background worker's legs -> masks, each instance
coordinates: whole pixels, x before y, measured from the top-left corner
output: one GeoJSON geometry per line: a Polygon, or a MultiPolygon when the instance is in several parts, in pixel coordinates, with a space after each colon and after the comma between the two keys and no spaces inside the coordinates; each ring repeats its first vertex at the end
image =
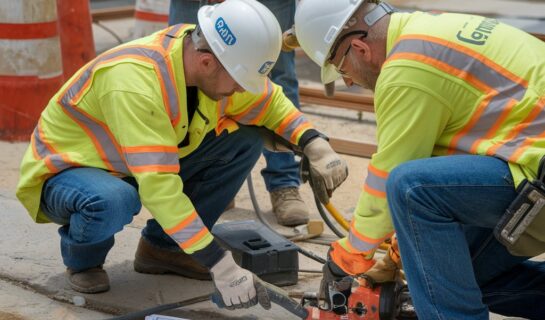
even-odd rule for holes
{"type": "Polygon", "coordinates": [[[520,264],[527,258],[511,256],[493,237],[492,232],[500,217],[516,195],[509,169],[506,163],[496,158],[480,156],[448,156],[411,161],[399,166],[390,173],[387,184],[387,196],[398,238],[404,268],[417,312],[429,319],[488,319],[487,304],[492,312],[501,312],[509,315],[533,318],[545,314],[545,300],[544,296],[545,278],[542,273],[544,262],[537,268],[528,266],[534,273],[535,281],[525,282],[512,279],[515,268],[528,268],[520,264]],[[509,304],[501,304],[507,292],[518,292],[509,297],[509,304]],[[528,301],[534,301],[531,308],[519,308],[528,301]]]}
{"type": "MultiPolygon", "coordinates": [[[[261,172],[264,179],[267,191],[270,193],[272,207],[279,224],[289,226],[303,224],[307,223],[309,218],[308,208],[303,201],[298,191],[300,185],[299,170],[299,165],[292,152],[283,153],[264,150],[263,152],[266,162],[266,166],[261,172]]],[[[284,52],[282,51],[270,75],[271,80],[282,87],[285,94],[296,107],[300,109],[298,82],[295,67],[295,52],[284,52]]],[[[279,23],[282,31],[285,31],[293,26],[296,5],[295,0],[259,0],[263,4],[273,12],[279,23]]]]}
{"type": "MultiPolygon", "coordinates": [[[[298,191],[300,185],[299,170],[299,165],[292,152],[277,153],[264,150],[263,154],[266,161],[266,167],[261,171],[267,189],[270,193],[273,210],[279,223],[283,225],[296,225],[308,223],[309,216],[308,209],[298,191]]],[[[281,52],[277,61],[270,75],[271,80],[282,87],[285,94],[296,107],[300,108],[298,82],[295,70],[295,52],[281,52]]],[[[169,15],[169,24],[186,23],[196,24],[199,1],[183,0],[171,0],[169,15]]],[[[296,5],[295,0],[259,0],[275,15],[283,32],[293,26],[296,5]]]]}
{"type": "MultiPolygon", "coordinates": [[[[199,147],[189,155],[180,160],[180,175],[184,184],[184,192],[191,200],[204,224],[211,229],[228,204],[235,196],[258,159],[263,147],[263,143],[257,129],[252,127],[240,126],[240,128],[229,135],[225,130],[217,138],[214,131],[209,133],[199,147]]],[[[143,237],[155,246],[179,250],[178,245],[166,234],[154,219],[148,221],[146,228],[142,232],[143,237]]]]}

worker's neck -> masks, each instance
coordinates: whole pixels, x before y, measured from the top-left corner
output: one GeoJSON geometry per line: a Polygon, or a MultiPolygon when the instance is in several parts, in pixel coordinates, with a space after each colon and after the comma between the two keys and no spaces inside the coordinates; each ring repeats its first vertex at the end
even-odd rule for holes
{"type": "Polygon", "coordinates": [[[197,54],[196,56],[197,51],[194,49],[193,44],[190,37],[185,37],[183,41],[184,41],[183,48],[183,58],[182,56],[183,62],[185,82],[186,86],[196,86],[197,81],[196,80],[196,71],[195,64],[190,62],[195,61],[197,54]]]}

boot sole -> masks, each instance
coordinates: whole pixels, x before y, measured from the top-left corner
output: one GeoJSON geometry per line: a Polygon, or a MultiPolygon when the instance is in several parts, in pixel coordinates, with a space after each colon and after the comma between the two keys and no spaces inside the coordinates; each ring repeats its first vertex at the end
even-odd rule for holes
{"type": "Polygon", "coordinates": [[[207,274],[199,273],[184,269],[182,269],[179,267],[166,264],[161,264],[160,266],[152,262],[148,262],[140,260],[134,260],[134,270],[139,273],[150,274],[174,274],[182,276],[187,278],[199,280],[210,280],[212,279],[209,273],[207,274]]]}
{"type": "Polygon", "coordinates": [[[110,287],[108,283],[108,285],[102,285],[89,288],[79,286],[73,283],[69,280],[68,279],[68,283],[73,290],[78,292],[83,293],[91,294],[104,292],[109,291],[110,287]]]}

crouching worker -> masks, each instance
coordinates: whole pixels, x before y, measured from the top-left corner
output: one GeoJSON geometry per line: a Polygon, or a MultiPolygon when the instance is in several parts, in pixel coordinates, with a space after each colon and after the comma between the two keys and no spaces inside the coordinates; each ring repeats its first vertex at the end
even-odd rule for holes
{"type": "Polygon", "coordinates": [[[229,0],[220,4],[201,8],[198,17],[199,25],[177,25],[107,51],[79,70],[52,99],[39,120],[22,163],[17,195],[37,223],[53,222],[60,225],[61,251],[69,283],[74,290],[86,293],[97,293],[109,290],[109,279],[103,265],[108,252],[114,244],[114,236],[138,214],[142,204],[154,215],[143,230],[134,263],[135,270],[144,273],[174,273],[196,279],[212,279],[227,308],[240,308],[256,305],[257,276],[235,264],[230,252],[222,249],[209,231],[237,192],[262,152],[263,143],[256,127],[265,127],[302,149],[324,188],[331,192],[347,177],[346,164],[267,76],[279,55],[281,44],[281,30],[272,13],[257,1],[229,0]]]}

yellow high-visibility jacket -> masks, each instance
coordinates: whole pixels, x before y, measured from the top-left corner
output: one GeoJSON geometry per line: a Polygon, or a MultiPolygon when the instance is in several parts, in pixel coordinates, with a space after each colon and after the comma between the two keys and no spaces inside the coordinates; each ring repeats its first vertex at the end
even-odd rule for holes
{"type": "Polygon", "coordinates": [[[526,33],[493,19],[463,14],[433,14],[417,12],[392,14],[387,36],[387,59],[382,68],[375,91],[378,149],[371,159],[366,180],[355,211],[353,222],[348,237],[338,241],[346,250],[371,256],[379,244],[394,232],[387,203],[385,185],[390,171],[403,162],[434,156],[462,154],[489,155],[508,161],[516,186],[525,178],[535,178],[540,160],[545,154],[545,43],[526,33]]]}
{"type": "Polygon", "coordinates": [[[298,144],[302,136],[315,131],[310,124],[285,96],[281,88],[268,80],[263,94],[237,93],[220,101],[212,100],[199,91],[198,96],[198,110],[188,124],[186,89],[182,55],[184,38],[194,25],[176,25],[151,35],[117,47],[102,54],[78,71],[51,100],[41,116],[21,165],[21,175],[16,194],[36,222],[49,222],[40,208],[40,197],[43,185],[47,178],[69,167],[93,167],[107,170],[115,175],[133,176],[139,185],[139,193],[142,203],[165,230],[185,252],[191,254],[212,244],[213,237],[200,218],[191,201],[183,192],[183,183],[179,176],[179,160],[194,151],[208,133],[215,129],[218,135],[222,130],[235,130],[238,123],[267,127],[294,144],[298,144]],[[189,133],[189,145],[177,147],[189,133]]]}

